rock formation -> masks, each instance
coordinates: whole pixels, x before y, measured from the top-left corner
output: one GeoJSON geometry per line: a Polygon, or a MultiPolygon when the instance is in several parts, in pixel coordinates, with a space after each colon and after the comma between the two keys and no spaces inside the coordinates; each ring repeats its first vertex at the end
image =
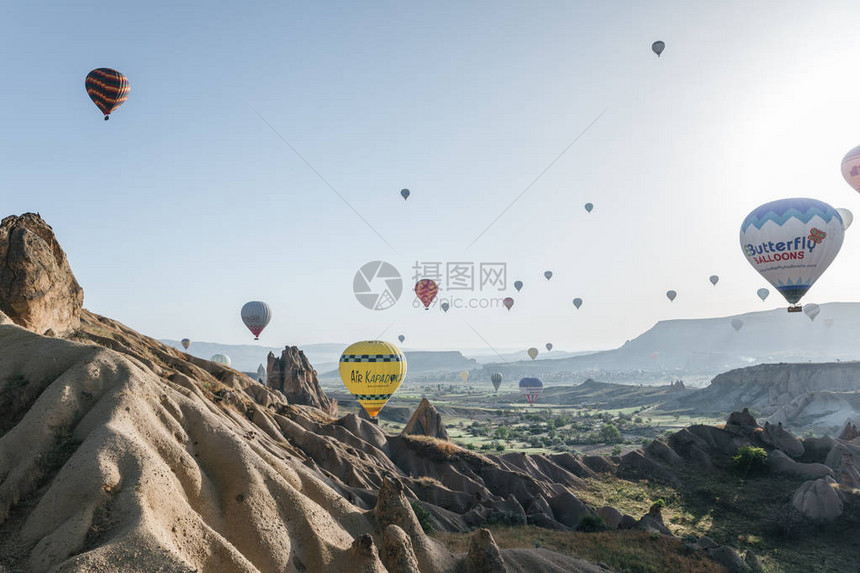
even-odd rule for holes
{"type": "Polygon", "coordinates": [[[837,438],[837,439],[847,441],[855,440],[858,436],[858,431],[856,426],[851,420],[847,420],[844,425],[837,438]]]}
{"type": "Polygon", "coordinates": [[[303,351],[294,346],[286,346],[279,358],[270,352],[268,356],[266,383],[268,387],[279,391],[285,395],[289,403],[315,407],[332,416],[337,416],[337,401],[328,397],[320,386],[316,373],[303,351]]]}
{"type": "Polygon", "coordinates": [[[422,398],[418,406],[402,431],[403,434],[416,435],[422,435],[445,440],[449,439],[446,429],[441,416],[432,404],[426,398],[422,398]]]}
{"type": "Polygon", "coordinates": [[[487,529],[479,529],[472,536],[468,553],[463,568],[464,573],[506,573],[507,571],[501,552],[493,537],[491,532],[487,529]]]}
{"type": "Polygon", "coordinates": [[[39,334],[65,335],[79,327],[84,293],[73,275],[64,252],[57,241],[51,228],[36,214],[28,213],[19,217],[11,216],[0,221],[0,304],[0,308],[14,323],[39,334]]]}
{"type": "Polygon", "coordinates": [[[792,497],[791,503],[800,513],[811,520],[824,522],[833,521],[843,513],[843,504],[841,495],[836,488],[836,483],[830,476],[812,481],[808,481],[801,485],[792,497]]]}

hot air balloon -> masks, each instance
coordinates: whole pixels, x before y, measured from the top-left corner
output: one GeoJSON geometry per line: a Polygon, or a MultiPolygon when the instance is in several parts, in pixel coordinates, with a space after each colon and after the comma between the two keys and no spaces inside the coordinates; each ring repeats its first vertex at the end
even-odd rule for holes
{"type": "Polygon", "coordinates": [[[710,283],[714,286],[719,282],[719,276],[715,275],[711,275],[709,278],[710,283]]]}
{"type": "Polygon", "coordinates": [[[410,195],[410,190],[408,189],[402,189],[400,193],[404,200],[408,199],[408,198],[410,195]]]}
{"type": "Polygon", "coordinates": [[[553,274],[553,272],[551,271],[546,271],[545,270],[544,275],[547,280],[549,280],[552,278],[553,274]]]}
{"type": "Polygon", "coordinates": [[[491,375],[490,379],[495,391],[497,392],[500,386],[503,379],[503,374],[496,372],[491,375]]]}
{"type": "Polygon", "coordinates": [[[581,298],[574,298],[572,302],[573,302],[573,305],[578,309],[582,306],[583,302],[581,298]]]}
{"type": "Polygon", "coordinates": [[[825,326],[829,328],[830,327],[833,325],[834,319],[832,318],[826,318],[824,322],[825,322],[825,326]]]}
{"type": "Polygon", "coordinates": [[[342,380],[347,389],[363,407],[370,418],[374,419],[403,382],[407,368],[406,358],[397,346],[385,341],[362,341],[351,345],[343,352],[339,362],[339,371],[342,380]]]}
{"type": "Polygon", "coordinates": [[[514,286],[518,292],[522,289],[523,285],[523,282],[518,280],[514,282],[514,286]]]}
{"type": "Polygon", "coordinates": [[[671,301],[674,301],[677,295],[676,291],[672,290],[668,290],[666,294],[667,298],[671,301]]]}
{"type": "MultiPolygon", "coordinates": [[[[831,263],[841,248],[844,236],[843,223],[838,213],[829,205],[821,201],[805,198],[790,198],[767,203],[753,210],[742,223],[740,231],[740,245],[749,263],[782,294],[791,305],[797,304],[831,263]]],[[[799,311],[800,307],[792,307],[789,311],[799,311]]]]}
{"type": "Polygon", "coordinates": [[[259,340],[259,336],[271,320],[272,313],[269,305],[261,301],[250,301],[243,306],[241,310],[241,319],[254,336],[254,340],[259,340]]]}
{"type": "Polygon", "coordinates": [[[817,317],[820,312],[820,306],[814,303],[810,303],[803,306],[803,311],[810,319],[812,322],[817,317]]]}
{"type": "Polygon", "coordinates": [[[533,347],[528,349],[527,353],[529,357],[533,360],[538,356],[539,352],[537,348],[533,347]]]}
{"type": "Polygon", "coordinates": [[[187,338],[183,338],[181,341],[181,346],[182,344],[183,348],[187,350],[190,346],[191,342],[191,340],[187,338]]]}
{"type": "Polygon", "coordinates": [[[846,208],[836,208],[836,210],[840,215],[842,219],[844,226],[846,230],[850,227],[853,221],[853,213],[846,208]]]}
{"type": "Polygon", "coordinates": [[[546,343],[545,348],[546,346],[547,351],[551,351],[553,347],[553,344],[551,343],[546,343]]]}
{"type": "Polygon", "coordinates": [[[757,290],[757,294],[762,301],[765,301],[769,295],[769,289],[765,288],[761,288],[757,290]]]}
{"type": "Polygon", "coordinates": [[[594,207],[592,203],[586,203],[584,207],[587,212],[589,213],[593,210],[593,206],[594,207]]]}
{"type": "Polygon", "coordinates": [[[665,48],[665,43],[662,41],[655,41],[652,45],[652,50],[658,57],[659,58],[664,50],[665,48]]]}
{"type": "Polygon", "coordinates": [[[229,356],[224,354],[215,354],[209,359],[213,362],[229,367],[231,366],[231,360],[229,356]]]}
{"type": "Polygon", "coordinates": [[[258,379],[261,383],[265,383],[267,379],[267,372],[265,367],[261,364],[258,367],[257,371],[258,379]]]}
{"type": "Polygon", "coordinates": [[[855,190],[860,191],[860,146],[858,146],[849,151],[842,160],[841,168],[842,174],[848,184],[855,190]]]}
{"type": "Polygon", "coordinates": [[[530,404],[533,404],[535,400],[541,396],[543,388],[543,384],[540,378],[532,377],[525,377],[520,380],[519,387],[520,391],[526,398],[530,404]]]}
{"type": "Polygon", "coordinates": [[[503,299],[503,304],[506,308],[509,311],[512,307],[514,304],[514,299],[511,297],[507,297],[503,299]]]}
{"type": "Polygon", "coordinates": [[[104,115],[104,119],[108,120],[111,113],[123,104],[127,99],[130,89],[129,81],[126,76],[115,70],[107,68],[99,68],[93,70],[86,76],[85,83],[87,94],[104,115]]]}
{"type": "Polygon", "coordinates": [[[399,342],[402,343],[405,341],[405,336],[401,334],[398,337],[399,342]]]}
{"type": "Polygon", "coordinates": [[[741,319],[735,318],[736,319],[732,319],[731,324],[735,331],[738,331],[743,327],[744,323],[741,319]]]}
{"type": "Polygon", "coordinates": [[[429,310],[429,306],[435,298],[438,292],[438,286],[432,279],[421,279],[416,284],[414,288],[416,295],[425,307],[426,310],[429,310]]]}
{"type": "Polygon", "coordinates": [[[448,302],[442,302],[441,305],[440,304],[442,310],[447,313],[450,307],[448,302]]]}
{"type": "Polygon", "coordinates": [[[467,383],[469,378],[469,372],[465,370],[460,373],[460,376],[464,383],[467,383]]]}

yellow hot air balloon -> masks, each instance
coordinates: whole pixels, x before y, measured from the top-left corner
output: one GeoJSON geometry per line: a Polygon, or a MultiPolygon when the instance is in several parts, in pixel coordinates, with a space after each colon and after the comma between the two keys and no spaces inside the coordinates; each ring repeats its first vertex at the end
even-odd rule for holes
{"type": "Polygon", "coordinates": [[[375,418],[403,382],[407,368],[406,358],[396,345],[384,341],[362,341],[351,345],[343,353],[340,359],[339,370],[343,382],[347,389],[357,400],[371,418],[375,418]]]}
{"type": "Polygon", "coordinates": [[[465,370],[461,372],[460,375],[464,383],[467,383],[469,378],[469,372],[466,370],[465,370]]]}

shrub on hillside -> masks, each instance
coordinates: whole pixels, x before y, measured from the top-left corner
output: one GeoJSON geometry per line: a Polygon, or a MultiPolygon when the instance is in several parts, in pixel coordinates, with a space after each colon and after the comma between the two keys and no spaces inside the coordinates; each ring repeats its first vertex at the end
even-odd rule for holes
{"type": "Polygon", "coordinates": [[[749,446],[743,446],[737,450],[736,454],[732,459],[733,465],[736,470],[745,474],[762,474],[767,472],[768,468],[768,456],[766,451],[761,448],[749,446]]]}

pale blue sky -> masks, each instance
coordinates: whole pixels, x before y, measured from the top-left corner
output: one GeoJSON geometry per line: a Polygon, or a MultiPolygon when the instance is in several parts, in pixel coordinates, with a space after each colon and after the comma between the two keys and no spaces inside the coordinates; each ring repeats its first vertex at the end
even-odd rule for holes
{"type": "MultiPolygon", "coordinates": [[[[785,196],[811,196],[860,213],[860,201],[838,172],[841,156],[860,141],[856,31],[860,25],[858,2],[488,2],[321,2],[175,3],[58,2],[26,3],[3,11],[0,40],[7,83],[0,112],[0,203],[3,215],[38,210],[54,228],[86,293],[85,306],[153,336],[238,343],[251,339],[237,315],[247,299],[267,300],[275,313],[261,344],[300,344],[373,338],[393,323],[385,338],[407,335],[407,348],[477,347],[484,344],[463,319],[499,349],[554,344],[558,350],[615,347],[662,319],[726,315],[784,305],[775,293],[763,305],[754,292],[766,284],[743,259],[737,238],[740,221],[758,204],[785,196]],[[513,310],[414,311],[405,299],[389,311],[368,312],[352,296],[352,278],[361,263],[387,259],[408,276],[414,261],[507,261],[509,279],[527,282],[513,310]],[[87,71],[110,66],[127,74],[132,88],[128,102],[106,123],[82,88],[87,71]],[[473,247],[466,246],[603,110],[605,114],[473,247]],[[397,249],[390,249],[260,120],[258,111],[397,249]],[[657,38],[667,42],[662,59],[649,50],[657,38]],[[671,305],[663,295],[670,287],[680,294],[671,305]],[[398,196],[403,186],[413,190],[408,203],[398,196]],[[579,312],[569,302],[574,296],[586,300],[579,312]],[[713,273],[722,277],[716,289],[706,280],[713,273]],[[549,284],[541,276],[546,268],[556,273],[549,284]]],[[[860,277],[853,260],[860,245],[852,227],[837,260],[804,301],[857,301],[860,277]]]]}

